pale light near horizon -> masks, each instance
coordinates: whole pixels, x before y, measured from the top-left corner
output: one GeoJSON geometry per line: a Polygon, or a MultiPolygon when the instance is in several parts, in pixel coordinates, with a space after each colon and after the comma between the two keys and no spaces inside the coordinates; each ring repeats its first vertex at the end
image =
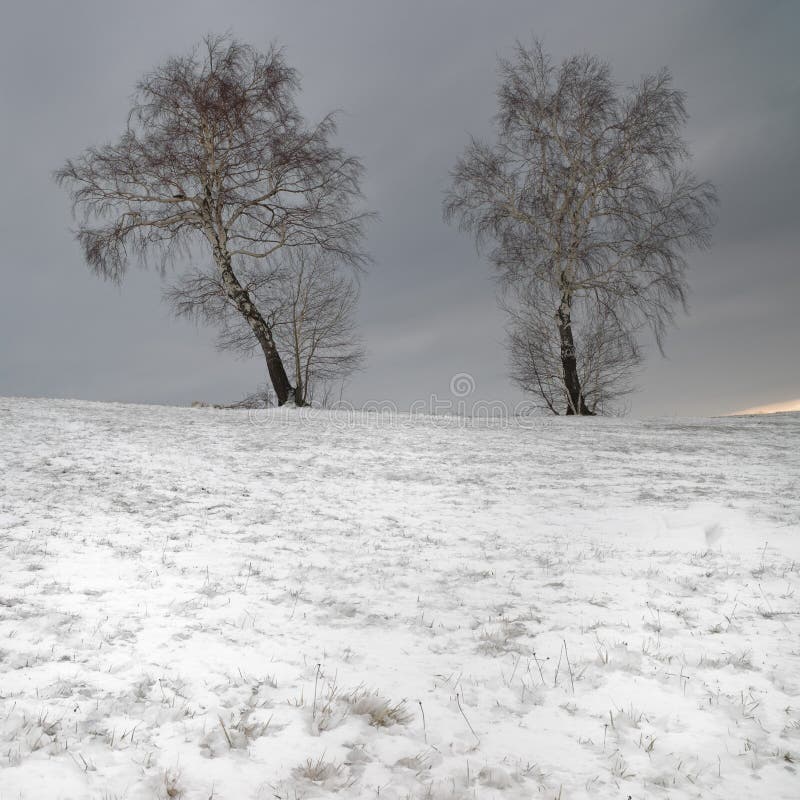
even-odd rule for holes
{"type": "Polygon", "coordinates": [[[733,412],[728,416],[768,414],[784,412],[800,411],[800,398],[796,399],[758,406],[739,411],[733,412]]]}

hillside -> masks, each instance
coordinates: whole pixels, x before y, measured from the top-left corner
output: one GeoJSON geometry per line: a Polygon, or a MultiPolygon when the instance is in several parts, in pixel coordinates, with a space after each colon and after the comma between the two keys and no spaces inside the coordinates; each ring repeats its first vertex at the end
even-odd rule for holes
{"type": "Polygon", "coordinates": [[[800,786],[800,415],[646,421],[583,419],[526,420],[493,426],[450,419],[233,411],[0,398],[0,800],[81,799],[405,798],[796,798],[800,786]]]}

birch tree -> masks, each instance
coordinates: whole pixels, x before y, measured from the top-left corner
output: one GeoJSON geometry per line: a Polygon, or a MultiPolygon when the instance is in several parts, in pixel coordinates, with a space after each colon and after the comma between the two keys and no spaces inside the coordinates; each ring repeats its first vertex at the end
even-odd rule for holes
{"type": "Polygon", "coordinates": [[[336,130],[335,116],[329,115],[313,126],[306,123],[296,106],[299,78],[276,46],[263,53],[227,37],[209,37],[190,55],[170,59],[138,82],[126,129],[116,143],[90,148],[55,172],[56,180],[69,189],[79,223],[77,236],[89,265],[99,276],[120,282],[132,260],[154,260],[163,271],[169,263],[210,263],[227,300],[248,327],[263,356],[279,404],[295,397],[270,321],[258,307],[240,276],[244,268],[269,275],[275,254],[285,248],[315,247],[344,263],[359,267],[367,258],[361,246],[367,213],[358,209],[362,163],[331,142],[336,130]]]}
{"type": "Polygon", "coordinates": [[[598,413],[616,384],[627,382],[639,358],[636,337],[643,327],[651,329],[660,349],[676,308],[686,304],[688,252],[709,245],[716,201],[715,187],[697,178],[689,168],[690,154],[681,134],[687,118],[684,94],[673,88],[670,71],[663,69],[622,91],[613,81],[608,63],[588,54],[576,55],[555,66],[538,42],[529,48],[518,43],[513,59],[501,61],[494,143],[472,139],[452,172],[452,183],[443,202],[445,219],[472,233],[480,250],[487,252],[504,289],[516,286],[519,317],[512,321],[512,359],[520,385],[538,394],[553,413],[584,415],[598,413]],[[523,357],[529,360],[520,378],[523,357]]]}

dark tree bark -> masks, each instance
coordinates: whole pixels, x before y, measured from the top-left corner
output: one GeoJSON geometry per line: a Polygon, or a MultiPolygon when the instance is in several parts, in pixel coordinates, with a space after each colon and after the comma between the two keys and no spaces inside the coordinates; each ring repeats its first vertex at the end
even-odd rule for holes
{"type": "Polygon", "coordinates": [[[582,389],[579,375],[575,344],[572,328],[571,313],[571,299],[568,293],[563,293],[557,314],[560,345],[560,353],[564,382],[567,398],[566,415],[592,416],[594,412],[588,408],[582,389]]]}
{"type": "Polygon", "coordinates": [[[254,303],[248,292],[241,284],[231,268],[231,256],[217,248],[215,252],[215,259],[220,270],[226,295],[252,331],[263,353],[269,377],[279,405],[284,405],[292,395],[298,405],[303,405],[303,401],[299,402],[294,389],[291,385],[275,342],[271,328],[254,303]]]}

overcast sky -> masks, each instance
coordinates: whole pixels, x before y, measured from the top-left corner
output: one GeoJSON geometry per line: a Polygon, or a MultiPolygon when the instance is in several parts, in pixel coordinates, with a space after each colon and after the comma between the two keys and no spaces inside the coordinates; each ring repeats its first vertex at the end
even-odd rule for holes
{"type": "Polygon", "coordinates": [[[800,75],[800,2],[619,2],[353,1],[129,2],[125,1],[5,3],[0,41],[2,179],[0,196],[0,394],[172,403],[236,400],[265,381],[262,361],[241,362],[215,350],[213,331],[170,317],[157,273],[133,269],[120,288],[91,276],[73,239],[68,197],[51,180],[52,170],[87,146],[115,139],[122,130],[136,78],[169,56],[186,52],[207,33],[229,31],[259,48],[277,40],[304,80],[299,103],[310,120],[341,107],[339,142],[365,162],[367,204],[382,216],[369,230],[369,248],[376,262],[364,280],[359,322],[370,354],[365,370],[351,381],[345,396],[354,402],[389,399],[406,408],[414,399],[449,396],[450,376],[463,371],[475,376],[476,398],[514,400],[520,397],[507,378],[502,316],[496,307],[492,273],[467,236],[441,222],[441,199],[450,169],[470,135],[487,135],[495,108],[496,62],[520,38],[540,37],[555,58],[586,50],[609,60],[622,85],[666,65],[687,95],[691,118],[686,132],[700,176],[716,182],[722,202],[712,250],[692,258],[690,312],[667,337],[667,359],[651,352],[630,409],[635,416],[715,414],[800,397],[800,75]]]}

